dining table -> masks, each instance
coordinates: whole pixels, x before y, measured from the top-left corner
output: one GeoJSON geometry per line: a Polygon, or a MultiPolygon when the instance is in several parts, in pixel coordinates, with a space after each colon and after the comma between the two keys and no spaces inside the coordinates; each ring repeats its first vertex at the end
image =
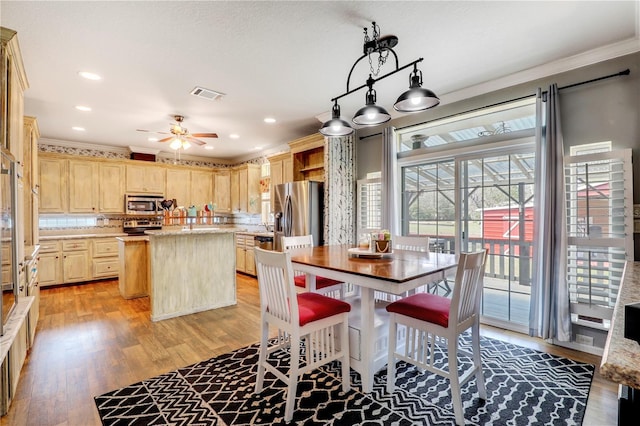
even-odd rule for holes
{"type": "Polygon", "coordinates": [[[453,254],[399,250],[395,249],[390,253],[374,253],[358,249],[351,245],[327,245],[323,246],[299,248],[290,250],[293,270],[306,274],[307,291],[315,291],[315,277],[320,276],[351,284],[357,289],[344,299],[353,306],[349,318],[350,366],[361,375],[363,392],[371,393],[373,386],[374,374],[386,364],[388,355],[388,314],[384,308],[386,302],[381,298],[376,298],[380,293],[395,296],[401,296],[444,279],[453,270],[457,267],[457,256],[453,254]]]}

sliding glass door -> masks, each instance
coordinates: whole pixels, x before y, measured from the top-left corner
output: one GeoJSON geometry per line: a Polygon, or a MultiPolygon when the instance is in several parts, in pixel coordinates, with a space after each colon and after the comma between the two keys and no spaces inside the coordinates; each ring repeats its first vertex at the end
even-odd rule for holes
{"type": "Polygon", "coordinates": [[[531,287],[534,192],[533,178],[534,172],[534,152],[524,152],[505,155],[479,157],[459,160],[460,186],[459,220],[461,243],[461,251],[474,251],[484,248],[489,250],[485,276],[482,304],[482,314],[486,322],[514,325],[528,326],[531,287]]]}

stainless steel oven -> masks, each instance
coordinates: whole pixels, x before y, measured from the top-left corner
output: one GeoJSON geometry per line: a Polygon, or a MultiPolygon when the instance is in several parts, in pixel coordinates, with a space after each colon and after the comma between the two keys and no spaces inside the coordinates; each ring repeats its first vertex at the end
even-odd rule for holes
{"type": "Polygon", "coordinates": [[[125,194],[125,210],[127,215],[148,216],[156,216],[161,214],[161,209],[160,202],[165,198],[161,195],[137,194],[125,194]]]}

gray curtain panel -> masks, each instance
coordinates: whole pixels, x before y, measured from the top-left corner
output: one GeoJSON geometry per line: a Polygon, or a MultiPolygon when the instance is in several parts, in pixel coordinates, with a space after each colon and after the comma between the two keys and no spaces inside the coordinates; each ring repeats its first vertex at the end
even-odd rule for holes
{"type": "Polygon", "coordinates": [[[565,205],[564,150],[560,116],[559,95],[557,84],[553,84],[546,94],[546,101],[539,88],[537,97],[536,154],[536,185],[535,190],[536,198],[534,218],[534,240],[536,244],[533,259],[534,268],[531,295],[530,324],[529,335],[547,339],[556,339],[560,341],[571,341],[571,323],[568,285],[566,277],[567,257],[567,230],[565,205]]]}

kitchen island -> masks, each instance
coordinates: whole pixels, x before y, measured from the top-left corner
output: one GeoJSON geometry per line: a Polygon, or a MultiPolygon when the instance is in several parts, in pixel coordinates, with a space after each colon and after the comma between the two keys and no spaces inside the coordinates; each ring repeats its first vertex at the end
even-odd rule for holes
{"type": "Polygon", "coordinates": [[[145,232],[149,237],[149,262],[150,284],[149,290],[151,313],[151,320],[156,321],[236,304],[235,249],[235,232],[245,231],[237,228],[195,228],[183,230],[162,230],[145,232]]]}

